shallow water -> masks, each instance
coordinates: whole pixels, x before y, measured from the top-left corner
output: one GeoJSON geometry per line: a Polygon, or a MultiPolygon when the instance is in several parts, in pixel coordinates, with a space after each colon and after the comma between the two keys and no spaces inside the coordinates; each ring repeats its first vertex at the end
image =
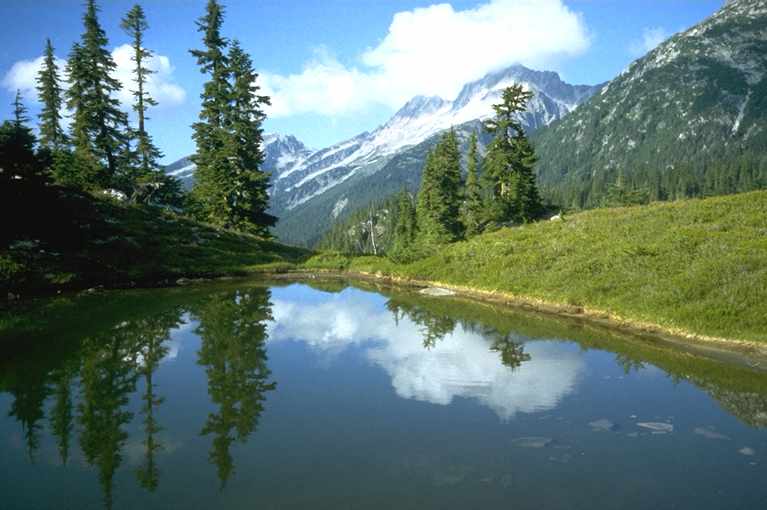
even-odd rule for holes
{"type": "Polygon", "coordinates": [[[476,508],[480,506],[530,508],[767,508],[767,374],[676,350],[654,341],[631,337],[556,318],[510,311],[448,298],[347,287],[341,282],[287,285],[251,282],[190,288],[124,292],[51,301],[0,322],[3,351],[0,364],[0,509],[98,508],[476,508]]]}

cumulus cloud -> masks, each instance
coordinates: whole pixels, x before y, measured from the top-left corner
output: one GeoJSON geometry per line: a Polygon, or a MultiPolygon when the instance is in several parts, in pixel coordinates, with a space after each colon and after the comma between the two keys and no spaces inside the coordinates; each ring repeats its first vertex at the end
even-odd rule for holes
{"type": "Polygon", "coordinates": [[[457,397],[474,399],[492,410],[504,421],[519,412],[527,413],[552,409],[567,395],[572,392],[583,367],[583,361],[575,351],[565,351],[550,342],[528,342],[524,349],[532,358],[513,371],[503,364],[498,353],[490,350],[489,341],[478,333],[459,326],[430,349],[424,349],[422,328],[406,317],[396,322],[392,314],[364,294],[342,293],[323,302],[305,303],[273,299],[273,320],[268,325],[269,341],[303,341],[323,355],[332,355],[354,345],[365,347],[368,359],[386,371],[395,391],[400,397],[446,406],[457,397]]]}
{"type": "MultiPolygon", "coordinates": [[[[147,90],[153,98],[157,100],[160,106],[175,106],[184,102],[186,95],[185,90],[175,83],[173,76],[174,69],[168,57],[161,55],[155,55],[147,63],[147,67],[155,71],[148,79],[147,90]]],[[[37,102],[36,77],[43,63],[43,56],[30,60],[24,60],[14,63],[4,76],[1,82],[2,86],[12,92],[20,89],[26,101],[37,102]]],[[[120,81],[123,87],[117,96],[126,108],[129,108],[133,100],[131,94],[134,84],[132,73],[133,65],[130,46],[126,44],[115,48],[112,52],[112,56],[117,66],[114,77],[120,81]]],[[[64,70],[67,62],[57,57],[56,62],[63,81],[65,77],[64,70]]],[[[62,86],[66,88],[68,83],[62,81],[62,86]]]]}
{"type": "Polygon", "coordinates": [[[661,27],[648,27],[644,29],[641,37],[631,43],[629,50],[633,56],[639,57],[644,55],[655,48],[669,37],[670,33],[665,29],[661,27]]]}
{"type": "Polygon", "coordinates": [[[377,104],[397,107],[415,95],[438,95],[447,99],[453,98],[464,83],[480,78],[486,73],[516,63],[537,67],[551,66],[560,58],[580,54],[590,46],[589,35],[582,17],[568,8],[561,0],[492,0],[473,9],[457,10],[447,3],[396,13],[386,35],[377,46],[368,49],[361,55],[357,66],[344,65],[326,51],[319,50],[300,72],[286,76],[268,73],[262,75],[266,91],[273,97],[272,117],[312,112],[324,115],[350,114],[377,104]]]}

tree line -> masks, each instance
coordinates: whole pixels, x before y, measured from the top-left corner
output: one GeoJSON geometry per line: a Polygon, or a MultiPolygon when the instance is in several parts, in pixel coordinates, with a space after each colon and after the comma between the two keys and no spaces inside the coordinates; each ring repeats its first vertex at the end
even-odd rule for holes
{"type": "Polygon", "coordinates": [[[533,93],[518,85],[512,85],[502,91],[501,102],[493,106],[494,116],[483,123],[484,130],[492,136],[484,155],[480,154],[477,132],[472,133],[464,165],[458,137],[454,129],[447,130],[426,157],[417,194],[412,195],[404,189],[397,195],[351,215],[349,220],[335,226],[320,242],[319,247],[351,253],[385,253],[395,261],[404,262],[426,256],[445,244],[468,238],[499,227],[530,222],[540,217],[546,210],[538,190],[534,169],[536,159],[535,152],[519,119],[519,113],[525,111],[533,93]],[[371,241],[376,234],[381,241],[374,251],[371,241]],[[374,224],[384,228],[371,228],[374,224]]]}
{"type": "Polygon", "coordinates": [[[263,107],[269,103],[269,98],[260,94],[253,62],[237,40],[230,41],[220,33],[225,9],[217,0],[209,0],[204,14],[197,22],[197,29],[202,33],[203,49],[191,51],[208,80],[204,87],[199,121],[192,126],[197,149],[193,159],[197,166],[196,183],[191,193],[184,193],[178,180],[164,173],[160,160],[164,157],[147,128],[148,111],[158,103],[148,92],[153,52],[144,45],[149,23],[141,5],[135,4],[121,20],[121,27],[130,40],[132,68],[131,96],[135,122],[122,108],[117,95],[124,86],[115,76],[116,64],[108,48],[109,40],[99,21],[96,0],[87,0],[83,17],[83,34],[70,50],[63,70],[57,63],[53,43],[49,38],[45,43],[41,68],[36,78],[38,99],[41,105],[37,137],[29,124],[27,109],[18,90],[13,105],[13,118],[0,124],[0,187],[11,196],[47,195],[42,190],[54,185],[99,195],[104,194],[133,203],[168,207],[219,227],[265,235],[277,219],[267,213],[269,175],[261,170],[263,107]]]}

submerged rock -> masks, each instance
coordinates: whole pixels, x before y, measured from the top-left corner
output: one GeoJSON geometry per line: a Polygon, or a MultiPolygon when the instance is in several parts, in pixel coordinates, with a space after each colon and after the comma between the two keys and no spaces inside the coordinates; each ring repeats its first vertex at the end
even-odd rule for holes
{"type": "Polygon", "coordinates": [[[612,431],[617,428],[616,424],[609,420],[604,418],[589,422],[589,426],[595,431],[612,431]]]}
{"type": "Polygon", "coordinates": [[[538,437],[532,436],[530,437],[522,437],[512,440],[512,443],[514,446],[526,448],[541,448],[545,447],[549,445],[553,442],[553,438],[543,437],[538,437]]]}
{"type": "Polygon", "coordinates": [[[672,424],[660,422],[638,422],[636,425],[643,428],[649,429],[656,432],[673,432],[674,428],[672,424]]]}
{"type": "Polygon", "coordinates": [[[754,449],[749,447],[744,447],[737,451],[739,453],[746,456],[754,456],[756,453],[754,449]]]}
{"type": "Polygon", "coordinates": [[[441,296],[450,296],[455,295],[455,292],[449,289],[442,288],[436,287],[428,287],[420,290],[419,293],[424,295],[440,297],[441,296]]]}
{"type": "Polygon", "coordinates": [[[709,428],[700,427],[696,427],[693,431],[694,433],[702,436],[709,439],[722,440],[728,440],[731,439],[727,436],[714,431],[709,428]]]}

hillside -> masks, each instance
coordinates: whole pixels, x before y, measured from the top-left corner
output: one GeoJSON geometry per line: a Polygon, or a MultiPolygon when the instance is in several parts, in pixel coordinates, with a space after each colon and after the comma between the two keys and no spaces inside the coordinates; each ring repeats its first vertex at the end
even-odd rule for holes
{"type": "Polygon", "coordinates": [[[763,342],[767,340],[767,226],[767,190],[729,196],[615,209],[599,209],[568,216],[562,221],[545,221],[483,235],[447,246],[436,255],[407,265],[397,265],[383,258],[365,257],[350,259],[339,255],[323,254],[308,260],[307,267],[341,269],[454,285],[499,293],[531,303],[541,302],[604,313],[620,320],[657,325],[668,331],[763,342]]]}
{"type": "Polygon", "coordinates": [[[628,182],[648,190],[653,199],[678,198],[745,191],[767,186],[767,12],[767,0],[733,0],[706,20],[686,31],[675,35],[635,62],[574,113],[538,133],[535,146],[540,158],[537,171],[544,190],[565,205],[577,207],[597,205],[609,184],[622,173],[628,182]]]}
{"type": "Polygon", "coordinates": [[[64,289],[79,289],[95,286],[117,287],[154,286],[175,282],[178,278],[208,277],[245,274],[264,268],[302,261],[307,255],[306,251],[247,235],[212,228],[159,208],[127,204],[64,188],[50,186],[30,200],[31,194],[21,195],[21,201],[2,193],[5,200],[0,209],[4,216],[18,219],[0,235],[0,295],[4,300],[8,293],[25,295],[64,289]],[[40,214],[41,204],[45,204],[45,215],[40,214]]]}

